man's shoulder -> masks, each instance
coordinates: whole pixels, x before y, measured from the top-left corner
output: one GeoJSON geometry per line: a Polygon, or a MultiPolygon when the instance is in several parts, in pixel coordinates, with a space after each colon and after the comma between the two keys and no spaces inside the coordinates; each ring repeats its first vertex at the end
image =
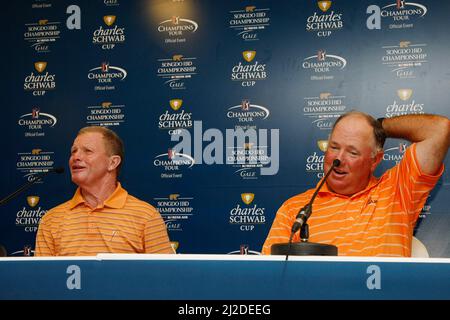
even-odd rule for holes
{"type": "Polygon", "coordinates": [[[154,206],[147,202],[138,198],[137,197],[130,194],[128,194],[126,204],[126,206],[132,207],[138,210],[140,210],[153,214],[158,212],[154,206]]]}
{"type": "Polygon", "coordinates": [[[314,193],[314,189],[309,189],[302,193],[297,194],[287,199],[283,204],[283,206],[288,207],[292,206],[296,207],[298,206],[302,206],[307,203],[310,199],[313,193],[314,193]]]}

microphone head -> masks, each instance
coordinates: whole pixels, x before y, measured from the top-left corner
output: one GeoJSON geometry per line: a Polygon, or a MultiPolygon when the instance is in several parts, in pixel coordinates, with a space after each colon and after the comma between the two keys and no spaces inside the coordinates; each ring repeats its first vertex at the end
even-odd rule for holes
{"type": "Polygon", "coordinates": [[[52,171],[58,174],[62,173],[64,172],[64,168],[62,167],[56,167],[55,169],[54,167],[52,171]]]}
{"type": "Polygon", "coordinates": [[[333,162],[333,166],[335,167],[339,167],[340,163],[341,163],[339,159],[334,159],[333,162]]]}

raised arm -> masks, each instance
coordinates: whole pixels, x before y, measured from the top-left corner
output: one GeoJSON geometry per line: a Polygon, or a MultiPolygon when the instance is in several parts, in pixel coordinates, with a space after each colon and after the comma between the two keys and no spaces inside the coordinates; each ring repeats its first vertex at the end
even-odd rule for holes
{"type": "Polygon", "coordinates": [[[450,120],[444,116],[424,114],[426,115],[406,115],[383,119],[382,125],[388,137],[405,139],[417,143],[416,150],[416,155],[421,169],[424,174],[433,175],[437,173],[445,157],[450,144],[450,120]]]}

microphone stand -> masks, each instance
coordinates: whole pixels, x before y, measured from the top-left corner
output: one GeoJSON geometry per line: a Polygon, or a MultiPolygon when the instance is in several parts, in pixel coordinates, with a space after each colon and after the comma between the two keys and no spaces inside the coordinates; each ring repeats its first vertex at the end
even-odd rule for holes
{"type": "Polygon", "coordinates": [[[4,205],[19,195],[19,194],[28,189],[35,183],[39,181],[44,177],[50,173],[54,172],[57,173],[61,173],[65,170],[62,168],[52,168],[47,171],[37,175],[30,181],[23,185],[18,189],[12,193],[1,200],[0,201],[0,206],[4,205]]]}
{"type": "Polygon", "coordinates": [[[302,256],[307,255],[314,255],[337,256],[338,250],[336,246],[332,245],[308,242],[309,236],[309,227],[306,222],[312,213],[312,204],[315,198],[334,168],[340,166],[340,160],[334,159],[331,167],[312,196],[308,204],[300,210],[292,227],[290,238],[288,243],[281,243],[272,245],[271,250],[271,255],[286,255],[286,262],[288,259],[289,254],[302,256]],[[292,239],[294,235],[300,228],[300,242],[292,244],[292,239]]]}

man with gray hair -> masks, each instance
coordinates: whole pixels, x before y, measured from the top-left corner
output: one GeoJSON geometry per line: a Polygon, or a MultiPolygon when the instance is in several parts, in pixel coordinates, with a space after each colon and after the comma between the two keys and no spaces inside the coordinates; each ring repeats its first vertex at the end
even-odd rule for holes
{"type": "MultiPolygon", "coordinates": [[[[411,245],[414,227],[424,203],[443,172],[443,164],[450,142],[450,122],[448,118],[436,115],[406,115],[385,119],[376,119],[362,112],[353,111],[341,116],[335,123],[330,136],[324,159],[324,173],[332,169],[322,189],[318,192],[313,207],[312,214],[308,221],[311,242],[329,244],[338,246],[338,255],[411,257],[411,245]],[[376,168],[383,158],[383,147],[386,137],[405,139],[413,143],[407,148],[401,161],[378,178],[373,175],[376,168]],[[332,168],[334,159],[339,159],[340,164],[332,168]]],[[[269,254],[273,244],[288,242],[293,224],[299,211],[308,203],[316,189],[311,189],[287,200],[278,211],[262,250],[262,254],[269,254]]],[[[293,241],[299,241],[299,233],[294,236],[293,241]]]]}

